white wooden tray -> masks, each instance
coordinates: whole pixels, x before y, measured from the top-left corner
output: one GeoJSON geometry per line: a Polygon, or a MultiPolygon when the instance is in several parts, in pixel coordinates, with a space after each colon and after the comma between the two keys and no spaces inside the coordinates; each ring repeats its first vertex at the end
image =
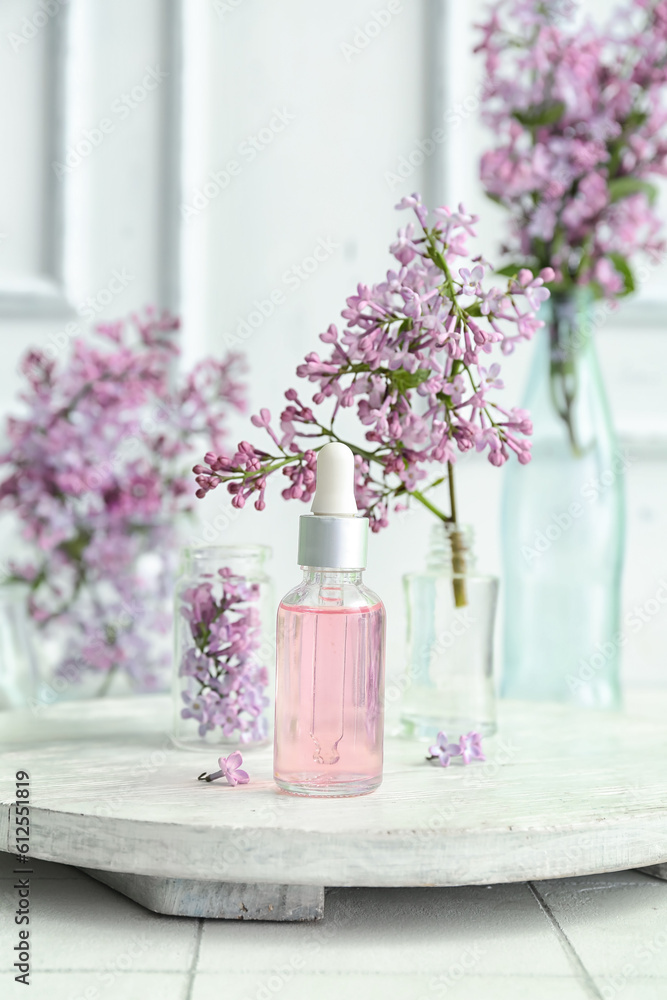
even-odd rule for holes
{"type": "Polygon", "coordinates": [[[441,768],[424,762],[425,746],[387,738],[384,785],[372,795],[349,799],[302,799],[280,792],[271,779],[271,749],[246,752],[243,759],[252,783],[238,787],[196,781],[199,773],[216,769],[218,750],[204,755],[175,749],[162,730],[167,705],[163,698],[61,707],[46,720],[10,712],[0,719],[6,748],[0,756],[1,801],[0,850],[15,852],[14,780],[17,769],[28,770],[31,784],[30,852],[33,857],[75,865],[158,912],[250,919],[312,919],[322,915],[325,886],[451,886],[551,878],[667,864],[667,736],[663,696],[646,715],[602,714],[549,705],[502,703],[499,734],[485,743],[487,762],[441,768]],[[66,740],[74,715],[81,721],[83,738],[66,740]]]}

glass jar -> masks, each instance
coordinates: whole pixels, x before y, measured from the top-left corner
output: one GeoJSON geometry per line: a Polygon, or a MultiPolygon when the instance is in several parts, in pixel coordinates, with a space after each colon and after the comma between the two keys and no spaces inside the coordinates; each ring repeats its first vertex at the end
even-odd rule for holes
{"type": "Polygon", "coordinates": [[[539,332],[524,405],[530,410],[534,425],[531,462],[524,467],[510,462],[505,472],[503,506],[504,651],[501,694],[510,698],[552,700],[612,710],[620,706],[619,660],[622,635],[620,616],[621,580],[625,530],[624,475],[630,460],[618,447],[596,355],[593,333],[595,324],[590,295],[553,296],[542,310],[545,326],[539,332]]]}
{"type": "Polygon", "coordinates": [[[494,674],[494,626],[498,592],[498,578],[477,573],[472,545],[472,528],[439,523],[433,526],[426,571],[404,575],[404,589],[407,607],[407,686],[403,694],[400,717],[403,736],[433,742],[439,730],[444,730],[452,740],[473,729],[486,736],[496,732],[496,704],[494,674]]]}
{"type": "Polygon", "coordinates": [[[172,738],[177,745],[186,749],[264,745],[269,741],[273,696],[273,670],[275,653],[271,583],[264,571],[264,562],[270,555],[270,548],[259,545],[241,546],[207,546],[184,550],[181,576],[177,582],[175,598],[174,719],[172,738]]]}

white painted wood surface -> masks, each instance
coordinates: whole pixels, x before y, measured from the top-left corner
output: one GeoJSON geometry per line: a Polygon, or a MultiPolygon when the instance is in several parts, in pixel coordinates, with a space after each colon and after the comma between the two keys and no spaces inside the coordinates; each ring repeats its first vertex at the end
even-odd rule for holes
{"type": "MultiPolygon", "coordinates": [[[[664,697],[656,697],[647,713],[630,716],[573,711],[557,706],[503,704],[498,737],[487,741],[488,762],[444,769],[423,762],[424,746],[387,739],[385,779],[378,793],[356,799],[305,800],[280,793],[271,779],[271,749],[244,755],[251,782],[246,788],[196,781],[199,772],[216,767],[216,752],[203,756],[174,749],[157,730],[166,710],[163,699],[146,699],[141,714],[133,702],[123,736],[16,746],[0,755],[1,792],[0,849],[14,851],[13,779],[16,769],[25,768],[31,775],[31,854],[35,857],[106,871],[189,879],[319,886],[443,886],[521,881],[643,867],[667,862],[667,733],[664,726],[664,697]]],[[[79,716],[95,728],[95,720],[82,704],[79,716]]],[[[10,739],[9,716],[4,716],[5,739],[10,739]]]]}

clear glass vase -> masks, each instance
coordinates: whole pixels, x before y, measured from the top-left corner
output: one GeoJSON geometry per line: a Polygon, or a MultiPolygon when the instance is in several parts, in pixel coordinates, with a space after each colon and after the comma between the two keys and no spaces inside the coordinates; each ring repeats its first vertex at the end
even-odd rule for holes
{"type": "Polygon", "coordinates": [[[111,584],[103,578],[85,581],[70,608],[59,613],[39,633],[39,669],[31,703],[36,712],[62,702],[98,699],[112,699],[169,691],[171,681],[173,592],[177,566],[177,549],[173,548],[176,535],[169,530],[164,536],[164,551],[144,552],[111,584]]]}
{"type": "Polygon", "coordinates": [[[0,586],[0,711],[23,707],[29,704],[34,690],[37,675],[36,660],[33,639],[33,630],[28,620],[26,610],[26,596],[23,586],[7,585],[0,586]]]}
{"type": "Polygon", "coordinates": [[[619,654],[624,640],[620,628],[620,595],[625,523],[623,476],[629,461],[617,445],[593,341],[594,321],[590,297],[582,293],[572,296],[554,296],[543,309],[544,328],[539,331],[525,402],[533,418],[532,461],[525,466],[509,462],[505,471],[503,513],[504,658],[501,691],[507,697],[568,702],[599,708],[616,708],[620,705],[619,654]]]}
{"type": "Polygon", "coordinates": [[[263,566],[271,551],[264,545],[208,546],[184,550],[181,575],[177,583],[175,598],[174,718],[172,738],[181,748],[209,750],[213,747],[258,746],[269,743],[272,718],[273,684],[275,653],[272,588],[263,566]]]}
{"type": "Polygon", "coordinates": [[[404,577],[408,624],[407,650],[408,662],[407,685],[401,704],[401,727],[404,737],[433,742],[438,731],[444,730],[452,740],[472,729],[489,736],[496,731],[496,704],[494,674],[493,639],[498,590],[498,578],[477,573],[472,545],[472,528],[437,523],[432,529],[432,543],[425,572],[409,574],[404,577]]]}

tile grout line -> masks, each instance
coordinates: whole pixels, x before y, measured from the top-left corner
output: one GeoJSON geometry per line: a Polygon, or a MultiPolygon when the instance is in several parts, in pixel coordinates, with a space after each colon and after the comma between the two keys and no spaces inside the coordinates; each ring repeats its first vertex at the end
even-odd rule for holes
{"type": "Polygon", "coordinates": [[[203,935],[204,923],[204,918],[199,918],[196,937],[191,966],[189,972],[189,977],[185,996],[185,1000],[191,1000],[194,988],[203,935]]]}
{"type": "MultiPolygon", "coordinates": [[[[495,980],[519,980],[528,984],[533,980],[549,979],[571,981],[574,977],[558,973],[545,973],[496,972],[480,974],[468,973],[468,979],[495,980]]],[[[351,976],[362,977],[371,977],[385,974],[383,970],[359,969],[350,971],[327,969],[305,971],[303,975],[313,978],[337,977],[342,978],[351,976]]],[[[167,975],[171,977],[182,975],[189,978],[191,970],[167,969],[163,967],[152,969],[131,969],[115,972],[116,977],[167,975]]],[[[41,968],[37,970],[40,976],[51,976],[85,974],[89,975],[112,972],[114,968],[79,968],[64,967],[60,968],[41,968]]],[[[432,976],[434,972],[426,972],[418,968],[407,971],[395,971],[390,974],[395,978],[402,977],[411,979],[417,975],[432,976]]],[[[235,967],[233,973],[240,976],[252,975],[258,972],[269,974],[273,969],[259,969],[255,966],[251,968],[235,967]]],[[[203,969],[201,976],[219,976],[220,972],[212,969],[203,969]]],[[[0,976],[14,976],[14,970],[0,968],[0,976]]],[[[659,983],[667,982],[667,976],[648,977],[659,983]]],[[[598,1000],[599,994],[594,999],[598,1000]]]]}
{"type": "Polygon", "coordinates": [[[570,962],[577,971],[581,980],[592,998],[596,1000],[604,1000],[603,996],[576,951],[545,899],[537,889],[533,883],[529,881],[526,884],[554,931],[570,962]]]}

